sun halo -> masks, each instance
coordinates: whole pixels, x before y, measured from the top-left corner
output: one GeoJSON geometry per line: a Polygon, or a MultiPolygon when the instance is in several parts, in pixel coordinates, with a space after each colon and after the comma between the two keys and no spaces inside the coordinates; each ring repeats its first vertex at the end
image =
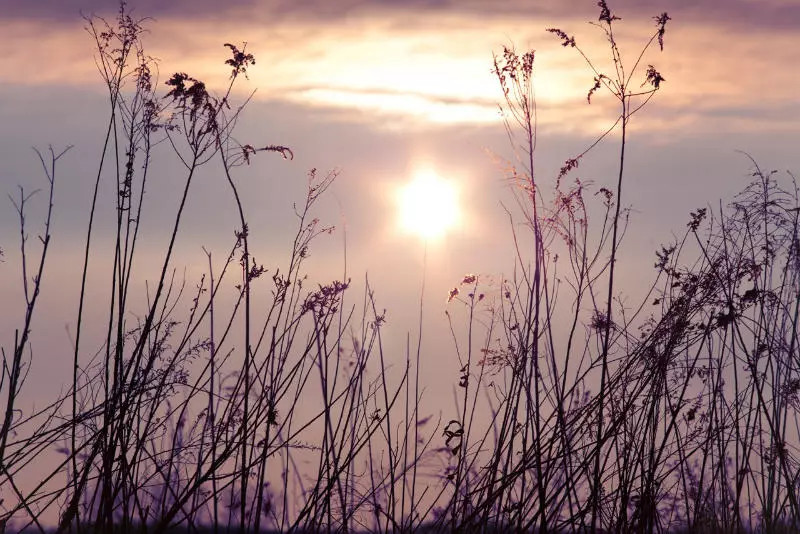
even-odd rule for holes
{"type": "Polygon", "coordinates": [[[418,172],[412,181],[399,189],[397,196],[399,211],[399,222],[401,227],[405,232],[417,235],[427,241],[441,238],[450,230],[458,224],[461,216],[458,204],[458,190],[452,182],[442,178],[435,172],[427,170],[418,172]]]}

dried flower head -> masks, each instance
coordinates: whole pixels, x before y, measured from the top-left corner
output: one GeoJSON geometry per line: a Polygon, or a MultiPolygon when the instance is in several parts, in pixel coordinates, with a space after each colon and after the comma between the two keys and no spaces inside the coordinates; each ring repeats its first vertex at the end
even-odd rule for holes
{"type": "Polygon", "coordinates": [[[460,291],[457,287],[453,287],[448,293],[448,297],[447,302],[450,302],[454,299],[459,295],[460,291]]]}
{"type": "Polygon", "coordinates": [[[648,70],[647,68],[645,82],[643,82],[642,86],[649,82],[657,91],[660,87],[660,83],[666,81],[664,77],[655,69],[653,65],[648,65],[648,70]]]}
{"type": "Polygon", "coordinates": [[[600,9],[600,14],[598,20],[605,23],[610,24],[615,20],[621,20],[621,18],[617,16],[612,14],[605,0],[599,0],[597,4],[600,9]]]}
{"type": "Polygon", "coordinates": [[[560,186],[560,182],[563,177],[567,175],[570,171],[578,167],[579,163],[580,156],[577,158],[566,159],[565,163],[561,168],[559,174],[557,178],[557,187],[560,186]]]}
{"type": "Polygon", "coordinates": [[[231,75],[231,78],[235,78],[240,74],[244,74],[247,79],[246,71],[248,66],[255,65],[255,60],[253,55],[245,52],[247,42],[243,44],[242,50],[240,50],[234,45],[229,43],[225,43],[224,46],[230,49],[233,57],[225,61],[225,64],[233,67],[231,75]]]}
{"type": "Polygon", "coordinates": [[[697,210],[690,213],[691,221],[686,225],[693,231],[697,231],[697,230],[704,219],[706,218],[707,210],[706,208],[701,208],[697,210]]]}
{"type": "Polygon", "coordinates": [[[590,327],[598,332],[603,331],[608,328],[613,328],[613,324],[608,317],[607,314],[599,310],[595,310],[591,319],[590,323],[590,327]]]}
{"type": "Polygon", "coordinates": [[[568,46],[573,47],[577,46],[574,37],[568,36],[565,32],[560,29],[556,28],[549,28],[545,31],[555,34],[562,42],[562,46],[566,47],[568,46]]]}
{"type": "Polygon", "coordinates": [[[665,11],[661,15],[654,17],[654,19],[658,28],[658,42],[661,50],[663,51],[663,37],[665,33],[665,26],[667,22],[671,19],[665,11]]]}

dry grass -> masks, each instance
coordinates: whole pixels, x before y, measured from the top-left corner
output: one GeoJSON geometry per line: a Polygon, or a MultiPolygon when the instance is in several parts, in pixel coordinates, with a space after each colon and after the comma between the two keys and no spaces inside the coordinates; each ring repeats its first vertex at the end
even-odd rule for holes
{"type": "Polygon", "coordinates": [[[287,264],[268,270],[252,256],[246,206],[237,187],[237,169],[267,155],[294,156],[288,146],[239,144],[233,134],[247,103],[234,104],[232,90],[256,60],[245,48],[227,43],[230,85],[218,96],[189,74],[175,73],[160,96],[152,79],[153,63],[141,47],[142,24],[121,8],[116,22],[87,18],[107,92],[110,118],[92,195],[75,323],[72,374],[67,390],[34,413],[21,413],[16,404],[28,378],[31,327],[47,265],[57,164],[65,152],[40,154],[50,197],[40,242],[27,242],[26,191],[12,198],[19,215],[25,317],[9,350],[4,350],[0,390],[4,402],[0,439],[1,521],[12,520],[14,529],[67,532],[413,532],[439,531],[490,532],[784,532],[800,527],[797,491],[800,391],[797,325],[800,307],[799,198],[793,177],[783,180],[753,164],[753,183],[729,205],[693,211],[683,236],[656,253],[653,284],[638,308],[619,304],[624,285],[615,272],[628,219],[623,193],[630,121],[667,82],[644,58],[664,47],[667,13],[655,17],[655,29],[633,65],[624,64],[613,33],[619,20],[602,0],[596,26],[607,38],[614,71],[602,72],[575,38],[559,28],[547,30],[584,59],[593,78],[587,101],[605,92],[619,103],[619,113],[605,134],[566,163],[554,181],[541,180],[534,172],[536,143],[535,56],[508,48],[494,60],[510,140],[518,158],[509,164],[517,202],[510,208],[517,260],[510,277],[466,276],[450,292],[448,313],[460,368],[458,409],[438,423],[421,411],[419,377],[424,355],[409,348],[404,367],[390,370],[380,335],[386,316],[367,281],[360,305],[351,304],[352,280],[309,281],[304,270],[316,238],[333,231],[313,216],[315,206],[337,175],[311,172],[287,264]],[[197,172],[210,168],[228,185],[239,226],[223,258],[207,251],[207,274],[191,284],[176,278],[173,255],[197,172]],[[161,268],[149,286],[146,310],[135,307],[139,235],[154,144],[166,142],[185,169],[161,268]],[[85,316],[90,263],[98,256],[113,256],[102,347],[87,347],[85,316]],[[595,191],[571,176],[585,154],[616,129],[620,134],[618,173],[595,191]],[[56,454],[62,461],[31,490],[20,489],[39,454],[56,454]],[[113,220],[96,220],[98,191],[110,187],[117,193],[113,220]],[[115,238],[108,248],[95,237],[98,225],[113,225],[115,238]],[[265,306],[252,304],[253,287],[270,296],[265,306]],[[43,525],[41,518],[56,511],[59,525],[43,525]]]}

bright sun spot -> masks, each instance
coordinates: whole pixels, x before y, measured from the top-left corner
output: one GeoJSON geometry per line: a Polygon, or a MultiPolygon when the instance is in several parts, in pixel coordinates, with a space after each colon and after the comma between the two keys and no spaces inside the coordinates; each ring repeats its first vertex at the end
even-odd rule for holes
{"type": "Polygon", "coordinates": [[[433,172],[427,171],[418,173],[412,181],[400,189],[397,200],[399,205],[400,225],[405,231],[416,234],[425,239],[434,239],[442,237],[445,233],[459,222],[458,192],[454,184],[443,179],[433,172]]]}

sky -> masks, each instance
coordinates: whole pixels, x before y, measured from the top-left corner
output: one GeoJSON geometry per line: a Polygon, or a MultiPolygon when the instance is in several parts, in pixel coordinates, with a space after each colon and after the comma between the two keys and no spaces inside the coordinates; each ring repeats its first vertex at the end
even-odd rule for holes
{"type": "MultiPolygon", "coordinates": [[[[492,72],[492,57],[506,46],[536,51],[534,71],[538,105],[537,179],[545,190],[552,187],[562,163],[587,148],[617,118],[612,99],[603,93],[585,102],[594,75],[574,49],[565,48],[544,29],[557,26],[573,36],[601,70],[610,67],[603,34],[586,22],[598,20],[595,2],[587,0],[408,0],[176,0],[132,0],[127,6],[135,17],[147,17],[144,44],[159,64],[159,84],[179,70],[206,81],[211,90],[224,91],[230,72],[224,43],[245,44],[257,60],[233,96],[240,102],[253,93],[235,136],[243,143],[289,145],[296,156],[291,161],[267,154],[239,175],[257,258],[269,268],[281,264],[293,236],[292,202],[303,202],[308,169],[337,170],[339,177],[315,214],[338,230],[314,247],[309,269],[320,280],[350,275],[359,287],[367,275],[380,305],[388,309],[388,337],[398,358],[404,358],[406,333],[416,336],[421,287],[424,278],[424,355],[432,369],[454,367],[444,315],[447,291],[467,274],[507,276],[515,266],[508,213],[515,206],[502,161],[513,156],[498,109],[503,96],[492,72]],[[423,169],[457,185],[461,216],[458,225],[442,239],[427,242],[398,228],[397,191],[423,169]]],[[[655,29],[653,16],[669,12],[663,52],[652,47],[642,64],[654,64],[666,80],[652,102],[632,120],[623,204],[633,211],[619,266],[634,295],[653,277],[654,251],[684,231],[690,210],[728,201],[749,182],[753,166],[739,150],[751,154],[763,168],[798,172],[800,137],[800,0],[628,0],[608,2],[620,20],[617,35],[626,61],[632,61],[655,29]]],[[[5,252],[0,268],[0,344],[8,349],[23,315],[17,214],[6,194],[16,195],[20,184],[28,191],[45,186],[35,148],[74,146],[58,163],[51,259],[43,285],[43,304],[34,329],[32,388],[57,387],[67,364],[91,190],[107,118],[103,85],[98,74],[84,16],[114,17],[118,4],[110,0],[0,1],[0,246],[5,252]]],[[[191,196],[175,264],[192,280],[203,274],[206,248],[224,256],[236,229],[235,206],[217,177],[203,174],[191,196]]],[[[161,146],[153,185],[140,267],[153,277],[166,242],[163,230],[177,194],[179,165],[161,146]]],[[[620,138],[614,134],[598,145],[571,176],[599,188],[615,183],[620,138]]],[[[31,201],[30,234],[35,235],[46,197],[40,194],[31,201]]],[[[112,196],[101,197],[101,212],[108,216],[112,196]]]]}

